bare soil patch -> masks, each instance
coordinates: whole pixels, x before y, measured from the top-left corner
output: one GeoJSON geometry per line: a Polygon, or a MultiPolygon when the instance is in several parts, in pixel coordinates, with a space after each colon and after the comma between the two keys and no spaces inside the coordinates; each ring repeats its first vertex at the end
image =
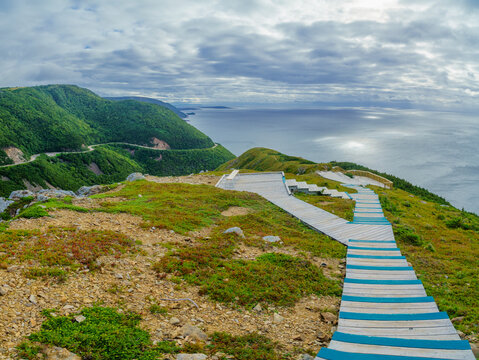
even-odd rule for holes
{"type": "Polygon", "coordinates": [[[222,212],[221,215],[228,217],[235,216],[241,216],[246,215],[252,212],[253,210],[249,208],[233,206],[222,212]]]}

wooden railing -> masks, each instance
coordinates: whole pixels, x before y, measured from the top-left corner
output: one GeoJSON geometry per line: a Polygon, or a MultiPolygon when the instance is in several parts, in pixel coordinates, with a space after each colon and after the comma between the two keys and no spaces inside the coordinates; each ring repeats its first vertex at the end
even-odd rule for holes
{"type": "Polygon", "coordinates": [[[349,171],[345,171],[345,173],[349,173],[355,175],[367,177],[377,181],[383,184],[386,188],[391,189],[393,188],[393,182],[385,178],[371,172],[362,170],[347,170],[349,171]]]}

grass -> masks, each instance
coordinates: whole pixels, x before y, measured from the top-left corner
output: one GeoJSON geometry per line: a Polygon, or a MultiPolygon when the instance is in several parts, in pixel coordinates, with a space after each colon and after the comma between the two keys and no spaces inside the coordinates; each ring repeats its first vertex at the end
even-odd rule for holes
{"type": "Polygon", "coordinates": [[[232,259],[234,251],[238,242],[234,234],[224,234],[217,232],[214,236],[193,247],[185,247],[166,255],[153,265],[153,269],[160,273],[170,273],[183,278],[186,282],[199,286],[201,294],[205,294],[214,300],[227,303],[234,303],[251,308],[259,302],[263,302],[286,306],[292,305],[301,298],[310,294],[338,296],[342,293],[338,281],[327,279],[319,268],[313,265],[307,260],[283,254],[267,253],[260,256],[255,260],[251,261],[232,259]]]}
{"type": "Polygon", "coordinates": [[[30,335],[27,341],[17,347],[19,357],[31,360],[38,359],[39,348],[38,343],[51,345],[65,348],[85,359],[97,360],[124,359],[150,360],[159,359],[162,354],[179,352],[180,348],[176,346],[174,342],[164,341],[154,346],[148,333],[138,327],[141,318],[138,314],[130,312],[122,314],[113,308],[95,306],[91,308],[85,308],[80,312],[86,319],[80,323],[74,320],[78,314],[54,317],[51,310],[42,312],[46,318],[39,331],[30,335]]]}
{"type": "Polygon", "coordinates": [[[96,195],[92,198],[122,197],[127,201],[115,202],[106,201],[102,203],[104,211],[115,213],[123,212],[143,217],[144,221],[143,226],[171,229],[179,233],[185,234],[190,231],[209,226],[221,217],[221,212],[233,206],[257,207],[259,196],[254,194],[242,192],[230,192],[205,185],[173,184],[162,184],[144,181],[138,181],[128,184],[120,190],[113,193],[96,195]]]}
{"type": "Polygon", "coordinates": [[[294,195],[301,200],[334,214],[345,219],[349,221],[353,221],[354,215],[354,209],[355,205],[353,200],[339,198],[335,198],[326,196],[318,195],[310,195],[302,193],[297,193],[294,195]]]}
{"type": "Polygon", "coordinates": [[[155,314],[166,315],[168,314],[168,310],[164,307],[161,306],[157,304],[151,304],[149,308],[150,313],[155,314]]]}
{"type": "Polygon", "coordinates": [[[419,197],[398,189],[390,190],[375,188],[378,194],[386,216],[393,225],[394,232],[402,252],[413,265],[416,272],[423,282],[428,294],[434,297],[441,311],[446,311],[451,318],[465,316],[462,321],[455,323],[457,328],[467,334],[479,333],[479,269],[478,265],[479,251],[479,217],[452,207],[424,201],[419,197]]]}
{"type": "Polygon", "coordinates": [[[238,226],[245,232],[245,243],[250,246],[265,247],[264,241],[260,238],[267,235],[279,235],[285,245],[309,252],[315,256],[341,258],[345,257],[345,247],[331,239],[308,228],[298,220],[254,193],[228,191],[204,185],[174,184],[161,184],[144,181],[137,181],[126,185],[121,190],[107,194],[95,195],[94,198],[106,199],[102,204],[104,212],[124,212],[143,217],[144,221],[143,226],[148,227],[152,226],[169,229],[184,234],[190,231],[217,224],[216,236],[220,236],[221,232],[230,227],[238,226]],[[254,211],[250,214],[242,216],[224,217],[221,212],[233,206],[246,207],[254,211]],[[125,198],[123,202],[108,202],[108,197],[125,198]]]}
{"type": "MultiPolygon", "coordinates": [[[[71,269],[76,269],[83,266],[93,269],[95,260],[101,255],[110,255],[119,256],[128,251],[137,251],[133,241],[121,234],[110,231],[88,231],[66,228],[51,228],[45,231],[35,230],[30,231],[20,230],[6,230],[0,234],[0,251],[5,254],[0,258],[0,262],[10,263],[15,261],[24,262],[50,267],[55,266],[67,267],[71,269]]],[[[48,270],[35,270],[38,274],[43,271],[46,275],[48,270]]],[[[35,271],[29,273],[34,277],[35,271]]]]}
{"type": "Polygon", "coordinates": [[[32,267],[25,270],[25,275],[27,278],[34,279],[40,278],[45,280],[50,279],[54,279],[58,281],[58,282],[62,282],[66,280],[67,276],[67,272],[61,268],[53,267],[32,267]]]}

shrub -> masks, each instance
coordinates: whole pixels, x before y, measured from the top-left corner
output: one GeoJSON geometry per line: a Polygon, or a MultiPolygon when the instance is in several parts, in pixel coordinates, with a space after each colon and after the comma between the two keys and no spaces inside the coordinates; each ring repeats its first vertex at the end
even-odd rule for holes
{"type": "Polygon", "coordinates": [[[422,237],[416,233],[414,229],[410,227],[402,225],[398,225],[393,228],[394,232],[394,234],[397,240],[417,246],[423,245],[424,241],[422,237]]]}
{"type": "Polygon", "coordinates": [[[95,306],[91,308],[85,308],[80,312],[86,319],[82,322],[76,322],[74,318],[79,314],[65,316],[53,317],[50,311],[42,312],[47,319],[42,325],[40,331],[32,334],[27,338],[31,341],[20,345],[17,349],[23,358],[34,359],[35,349],[31,342],[54,345],[65,348],[79,355],[84,359],[98,360],[121,359],[153,360],[158,359],[161,354],[178,352],[179,348],[171,342],[161,342],[156,347],[152,344],[149,333],[138,327],[141,318],[138,314],[130,312],[122,314],[113,308],[95,306]]]}

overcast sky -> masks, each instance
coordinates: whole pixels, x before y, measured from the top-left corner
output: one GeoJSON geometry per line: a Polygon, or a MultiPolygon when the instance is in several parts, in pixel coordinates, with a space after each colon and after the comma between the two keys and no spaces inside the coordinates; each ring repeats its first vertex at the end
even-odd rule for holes
{"type": "Polygon", "coordinates": [[[70,83],[89,88],[103,96],[130,95],[150,96],[173,102],[227,103],[232,102],[332,102],[340,104],[381,104],[395,106],[410,104],[415,106],[467,108],[479,106],[479,0],[358,0],[352,1],[330,0],[76,0],[0,0],[0,86],[25,86],[55,83],[70,83]]]}

